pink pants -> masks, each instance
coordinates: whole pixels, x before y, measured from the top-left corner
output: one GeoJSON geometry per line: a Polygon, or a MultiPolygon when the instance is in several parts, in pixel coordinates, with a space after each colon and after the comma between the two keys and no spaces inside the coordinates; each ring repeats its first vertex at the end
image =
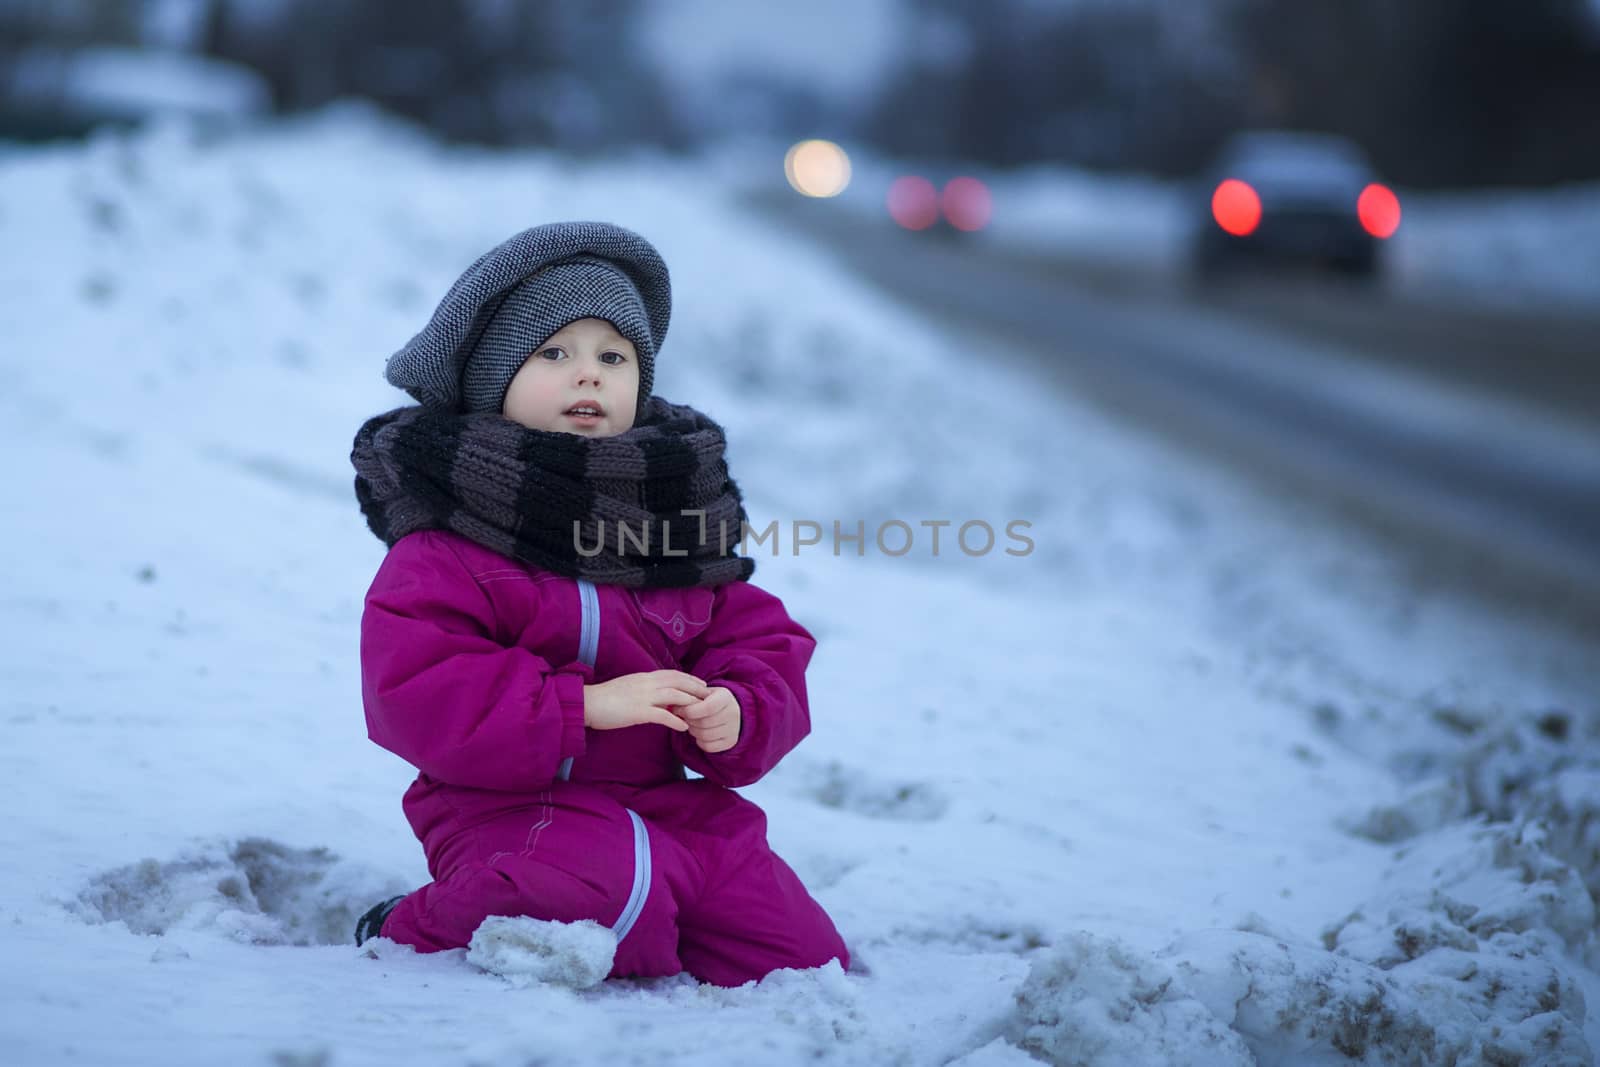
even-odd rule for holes
{"type": "Polygon", "coordinates": [[[731,790],[697,778],[628,793],[626,805],[594,785],[557,781],[531,803],[451,835],[428,859],[435,879],[398,902],[383,926],[383,936],[425,952],[465,947],[479,924],[488,916],[519,916],[568,922],[589,919],[611,927],[621,936],[610,977],[662,977],[686,971],[704,982],[735,987],[780,968],[813,968],[835,958],[848,968],[849,953],[828,915],[810,896],[795,873],[767,844],[765,812],[731,790]]]}

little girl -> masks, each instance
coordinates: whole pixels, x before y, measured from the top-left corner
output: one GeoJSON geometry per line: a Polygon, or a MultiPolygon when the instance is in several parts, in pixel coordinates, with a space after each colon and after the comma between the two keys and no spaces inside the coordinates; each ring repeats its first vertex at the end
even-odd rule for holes
{"type": "Polygon", "coordinates": [[[722,429],[697,411],[652,396],[652,369],[671,316],[669,273],[654,247],[634,233],[605,223],[560,223],[527,229],[479,258],[452,286],[425,329],[387,361],[386,378],[420,402],[370,419],[354,441],[355,491],[369,526],[390,548],[366,596],[361,635],[363,699],[370,738],[420,770],[402,805],[426,853],[432,883],[376,906],[357,924],[356,943],[380,935],[426,952],[463,947],[488,915],[600,922],[619,939],[611,976],[665,976],[684,971],[713,984],[733,987],[778,969],[850,960],[832,921],[766,841],[765,813],[731,788],[756,782],[810,732],[804,673],[816,643],[773,596],[747,581],[755,564],[733,552],[745,514],[724,460],[722,429]]]}

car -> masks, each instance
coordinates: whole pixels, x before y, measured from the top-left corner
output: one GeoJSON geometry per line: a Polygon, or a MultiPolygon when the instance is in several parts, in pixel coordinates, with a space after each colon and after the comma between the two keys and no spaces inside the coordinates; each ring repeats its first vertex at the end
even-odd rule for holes
{"type": "Polygon", "coordinates": [[[1299,264],[1329,268],[1351,276],[1370,279],[1382,274],[1385,241],[1399,228],[1400,207],[1397,195],[1379,179],[1362,149],[1349,139],[1325,133],[1255,129],[1232,137],[1200,180],[1191,211],[1191,265],[1202,280],[1246,264],[1299,264]]]}

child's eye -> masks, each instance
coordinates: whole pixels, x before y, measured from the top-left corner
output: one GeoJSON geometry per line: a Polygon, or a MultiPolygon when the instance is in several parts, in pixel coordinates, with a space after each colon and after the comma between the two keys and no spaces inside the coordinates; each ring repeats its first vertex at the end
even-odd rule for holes
{"type": "Polygon", "coordinates": [[[542,350],[537,354],[541,357],[548,357],[554,359],[559,358],[564,355],[564,351],[558,347],[551,347],[542,350]]]}
{"type": "Polygon", "coordinates": [[[620,365],[626,362],[626,358],[623,354],[613,351],[609,351],[602,354],[600,358],[605,362],[614,365],[620,365]]]}

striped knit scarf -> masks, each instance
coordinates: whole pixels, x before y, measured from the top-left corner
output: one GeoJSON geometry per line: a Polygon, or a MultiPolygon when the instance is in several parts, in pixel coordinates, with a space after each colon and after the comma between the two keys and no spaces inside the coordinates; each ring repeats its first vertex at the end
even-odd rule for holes
{"type": "Polygon", "coordinates": [[[608,584],[639,587],[711,586],[750,577],[755,560],[735,554],[745,518],[741,495],[724,461],[725,437],[719,425],[697,411],[652,396],[630,431],[604,438],[529,429],[497,414],[454,414],[411,405],[371,418],[358,431],[352,452],[357,500],[371,530],[389,546],[418,529],[450,529],[502,555],[563,575],[608,584]]]}

